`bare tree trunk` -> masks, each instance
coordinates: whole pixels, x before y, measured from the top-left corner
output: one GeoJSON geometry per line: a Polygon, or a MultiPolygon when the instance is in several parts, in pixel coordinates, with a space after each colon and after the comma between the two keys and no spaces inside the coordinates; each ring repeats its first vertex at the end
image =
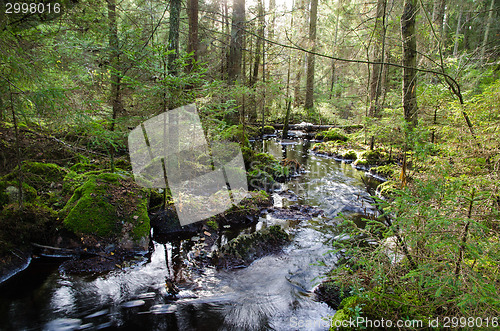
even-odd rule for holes
{"type": "MultiPolygon", "coordinates": [[[[306,89],[305,108],[309,110],[313,109],[314,103],[314,86],[315,64],[315,56],[309,52],[307,55],[307,64],[306,85],[306,89]]],[[[318,0],[311,0],[310,14],[309,37],[309,46],[310,50],[314,52],[316,48],[316,40],[317,20],[317,16],[318,0]]]]}
{"type": "Polygon", "coordinates": [[[259,24],[258,29],[258,35],[255,48],[255,55],[254,62],[253,71],[251,75],[249,84],[254,90],[251,95],[250,106],[250,116],[254,121],[257,117],[257,105],[256,96],[257,92],[255,89],[255,85],[258,79],[259,68],[261,59],[261,51],[264,35],[264,11],[263,4],[262,0],[258,0],[258,20],[259,24]]]}
{"type": "Polygon", "coordinates": [[[234,0],[233,3],[232,26],[231,31],[231,38],[229,54],[228,61],[228,83],[233,84],[237,81],[241,80],[242,49],[242,44],[244,31],[245,17],[245,0],[234,0]]]}
{"type": "Polygon", "coordinates": [[[495,0],[491,0],[491,2],[488,15],[488,19],[486,27],[483,41],[481,49],[481,53],[480,57],[483,64],[484,62],[485,53],[488,39],[489,32],[491,28],[493,11],[495,2],[495,0]]]}
{"type": "Polygon", "coordinates": [[[459,37],[461,29],[461,26],[462,22],[461,22],[463,14],[463,8],[464,7],[460,6],[460,10],[457,24],[455,36],[455,41],[454,46],[453,55],[455,58],[458,54],[458,48],[460,39],[459,37]]]}
{"type": "Polygon", "coordinates": [[[192,59],[187,66],[187,70],[189,73],[192,69],[194,64],[198,59],[198,0],[187,0],[187,9],[189,24],[188,38],[187,53],[193,53],[192,59]]]}
{"type": "Polygon", "coordinates": [[[21,157],[21,152],[19,132],[16,113],[15,112],[13,94],[11,90],[11,86],[9,84],[10,105],[13,121],[15,135],[16,145],[16,160],[18,171],[18,199],[19,209],[21,210],[24,208],[23,203],[24,200],[23,195],[23,174],[21,164],[22,166],[21,157]]]}
{"type": "Polygon", "coordinates": [[[167,65],[169,73],[176,75],[177,73],[177,69],[175,63],[178,57],[179,51],[179,36],[180,14],[182,2],[181,0],[170,0],[170,10],[169,27],[168,46],[168,50],[171,51],[168,55],[168,60],[167,65]]]}
{"type": "Polygon", "coordinates": [[[442,36],[443,31],[443,27],[445,12],[446,4],[446,0],[434,0],[433,7],[432,20],[434,24],[437,28],[438,34],[440,36],[442,36]]]}
{"type": "Polygon", "coordinates": [[[123,111],[121,88],[121,72],[119,55],[120,55],[116,14],[116,4],[115,0],[107,0],[108,9],[109,31],[108,40],[110,51],[109,60],[112,72],[111,73],[111,91],[112,113],[111,131],[114,131],[117,115],[123,111]]]}
{"type": "MultiPolygon", "coordinates": [[[[375,39],[373,53],[375,62],[384,62],[385,48],[385,24],[386,0],[378,0],[377,5],[376,18],[374,30],[374,35],[375,39]]],[[[372,67],[372,72],[370,86],[370,105],[369,116],[374,117],[378,117],[380,114],[380,107],[379,100],[382,89],[382,83],[383,65],[379,64],[374,64],[372,67]]]]}
{"type": "Polygon", "coordinates": [[[403,41],[403,64],[405,67],[403,70],[403,101],[403,107],[405,119],[411,129],[417,125],[417,117],[416,82],[416,43],[415,26],[417,10],[417,0],[405,0],[403,14],[401,20],[401,25],[403,41]]]}
{"type": "MultiPolygon", "coordinates": [[[[335,11],[336,19],[335,32],[334,41],[333,54],[337,55],[337,50],[338,30],[339,26],[340,8],[341,4],[339,0],[338,2],[336,12],[335,11]]],[[[331,78],[331,82],[329,99],[331,100],[333,96],[333,92],[337,78],[336,80],[336,60],[332,60],[331,69],[332,73],[331,78]]]]}

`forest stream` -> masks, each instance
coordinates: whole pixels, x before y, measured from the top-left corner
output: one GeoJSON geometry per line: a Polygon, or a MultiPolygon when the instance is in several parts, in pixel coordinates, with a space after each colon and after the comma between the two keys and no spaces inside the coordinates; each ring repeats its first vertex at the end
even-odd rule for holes
{"type": "Polygon", "coordinates": [[[293,237],[292,243],[284,247],[283,253],[266,256],[255,261],[249,267],[230,270],[217,270],[211,267],[200,267],[196,273],[189,254],[183,257],[183,264],[192,267],[185,271],[186,282],[177,284],[180,291],[175,298],[168,296],[164,280],[172,272],[166,262],[166,251],[170,256],[174,247],[154,242],[154,250],[149,258],[139,257],[140,262],[99,276],[77,276],[59,273],[58,262],[35,259],[30,267],[0,287],[2,294],[0,301],[0,329],[16,329],[71,330],[81,329],[162,330],[328,330],[329,321],[324,319],[336,313],[324,303],[317,301],[314,290],[336,258],[329,250],[328,240],[334,237],[339,213],[352,217],[376,212],[365,186],[365,172],[331,158],[311,154],[309,141],[292,141],[266,140],[253,142],[257,150],[270,153],[280,159],[285,157],[299,161],[304,169],[301,174],[283,185],[273,194],[274,206],[308,205],[324,210],[323,214],[310,220],[284,220],[268,214],[262,216],[255,226],[241,231],[253,231],[275,224],[283,226],[293,237]]]}

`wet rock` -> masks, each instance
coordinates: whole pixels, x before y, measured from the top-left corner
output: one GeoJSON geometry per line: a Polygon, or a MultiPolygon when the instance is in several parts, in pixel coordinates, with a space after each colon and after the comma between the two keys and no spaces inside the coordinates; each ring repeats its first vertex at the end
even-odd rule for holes
{"type": "Polygon", "coordinates": [[[342,300],[350,295],[348,290],[345,289],[343,290],[332,281],[328,280],[323,282],[316,288],[314,292],[316,295],[318,301],[324,302],[333,309],[337,310],[342,300]]]}
{"type": "Polygon", "coordinates": [[[324,211],[318,208],[310,206],[304,205],[296,205],[291,206],[287,208],[276,207],[268,210],[272,217],[279,219],[294,220],[310,220],[314,217],[324,214],[324,211]]]}
{"type": "Polygon", "coordinates": [[[201,223],[194,223],[183,226],[181,226],[177,215],[173,208],[174,207],[167,206],[166,210],[161,210],[152,215],[151,216],[151,226],[153,229],[153,239],[160,243],[164,243],[175,240],[179,240],[191,238],[201,230],[201,223]]]}
{"type": "Polygon", "coordinates": [[[212,258],[214,264],[218,267],[232,269],[247,266],[257,259],[266,255],[280,252],[283,245],[291,241],[290,236],[279,226],[276,225],[250,234],[242,234],[221,247],[219,251],[215,252],[212,258]]]}

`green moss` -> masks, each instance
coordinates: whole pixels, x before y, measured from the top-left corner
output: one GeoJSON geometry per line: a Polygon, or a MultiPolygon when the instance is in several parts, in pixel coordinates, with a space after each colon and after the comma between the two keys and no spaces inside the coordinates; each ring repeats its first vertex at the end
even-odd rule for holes
{"type": "Polygon", "coordinates": [[[217,221],[213,220],[210,220],[206,222],[206,225],[213,229],[213,230],[217,230],[219,229],[219,225],[218,225],[217,221]]]}
{"type": "Polygon", "coordinates": [[[395,195],[398,188],[398,186],[397,182],[393,181],[392,179],[381,184],[377,187],[377,190],[381,196],[388,198],[389,198],[395,195]]]}
{"type": "Polygon", "coordinates": [[[224,140],[228,141],[237,142],[241,145],[244,146],[249,146],[249,142],[246,134],[247,132],[246,127],[244,132],[243,127],[243,125],[232,125],[227,128],[221,132],[219,136],[220,140],[224,140]]]}
{"type": "Polygon", "coordinates": [[[124,226],[128,224],[126,229],[131,228],[133,240],[138,240],[149,234],[150,226],[147,211],[147,202],[148,192],[137,187],[130,178],[125,178],[119,174],[109,173],[102,173],[89,175],[83,184],[75,190],[73,195],[61,212],[61,216],[64,217],[64,223],[69,229],[78,234],[90,233],[105,237],[119,237],[124,226]]]}
{"type": "MultiPolygon", "coordinates": [[[[26,161],[21,165],[23,181],[38,190],[43,191],[48,190],[52,184],[62,182],[68,171],[64,168],[52,163],[45,163],[26,161]]],[[[19,170],[17,168],[2,178],[3,181],[17,181],[19,174],[19,170]]]]}
{"type": "Polygon", "coordinates": [[[390,178],[398,174],[400,170],[399,166],[395,164],[386,164],[388,165],[384,165],[371,168],[370,171],[371,172],[378,175],[382,176],[386,178],[390,178]]]}
{"type": "Polygon", "coordinates": [[[335,128],[320,132],[314,137],[317,139],[322,139],[325,141],[341,141],[345,142],[349,140],[349,139],[343,130],[338,128],[335,128]]]}
{"type": "Polygon", "coordinates": [[[70,170],[75,172],[78,173],[83,173],[98,169],[97,168],[97,165],[93,164],[85,163],[78,163],[70,167],[70,170]]]}
{"type": "Polygon", "coordinates": [[[228,264],[249,264],[257,258],[273,253],[280,249],[281,245],[288,243],[291,239],[289,235],[278,225],[274,225],[270,227],[250,234],[243,234],[233,239],[223,246],[221,248],[215,255],[215,261],[218,266],[228,266],[228,264]]]}
{"type": "Polygon", "coordinates": [[[354,163],[354,165],[365,166],[366,166],[370,163],[367,160],[363,159],[357,159],[354,163]]]}
{"type": "Polygon", "coordinates": [[[261,131],[264,133],[262,134],[274,134],[275,130],[273,126],[271,126],[267,125],[269,126],[264,126],[263,130],[261,127],[261,131]]]}
{"type": "Polygon", "coordinates": [[[357,153],[355,151],[351,150],[348,151],[343,154],[343,158],[349,160],[356,160],[357,158],[357,153]]]}
{"type": "Polygon", "coordinates": [[[381,165],[387,163],[388,156],[385,152],[380,149],[375,149],[377,150],[365,151],[365,152],[361,154],[361,158],[365,159],[370,165],[381,165]]]}

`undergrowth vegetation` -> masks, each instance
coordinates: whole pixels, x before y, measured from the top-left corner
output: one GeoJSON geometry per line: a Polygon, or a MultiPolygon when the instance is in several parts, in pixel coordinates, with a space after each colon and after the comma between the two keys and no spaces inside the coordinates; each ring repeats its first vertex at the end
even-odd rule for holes
{"type": "Polygon", "coordinates": [[[392,186],[390,201],[379,200],[380,209],[384,211],[381,217],[366,220],[366,227],[360,228],[352,221],[345,218],[341,227],[342,233],[333,244],[334,250],[343,256],[329,275],[328,286],[336,290],[341,302],[333,320],[347,320],[361,316],[368,318],[400,320],[421,319],[426,327],[429,319],[437,317],[472,317],[491,318],[498,315],[500,308],[500,193],[500,136],[497,131],[500,123],[500,81],[496,81],[482,93],[471,98],[463,106],[450,100],[440,110],[441,124],[423,125],[409,134],[411,153],[406,185],[400,182],[392,186]],[[473,124],[473,134],[465,122],[461,110],[467,110],[473,124]]]}

